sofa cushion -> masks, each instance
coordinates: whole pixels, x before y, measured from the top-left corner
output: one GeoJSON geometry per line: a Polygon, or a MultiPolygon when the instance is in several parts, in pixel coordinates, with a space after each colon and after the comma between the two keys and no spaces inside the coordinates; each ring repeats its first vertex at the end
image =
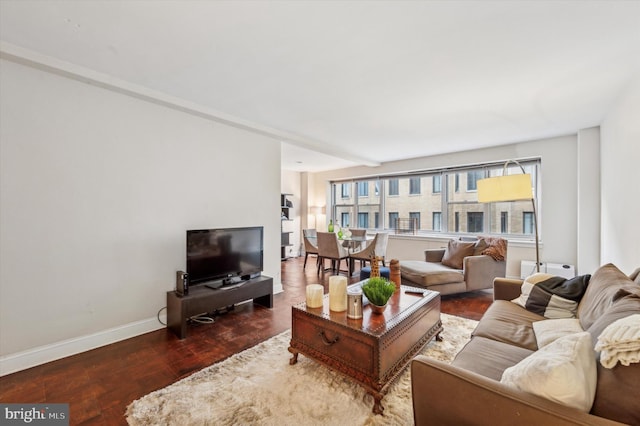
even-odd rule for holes
{"type": "Polygon", "coordinates": [[[521,295],[512,301],[532,312],[542,315],[546,318],[572,318],[576,316],[577,306],[585,291],[589,281],[590,275],[579,276],[568,279],[550,274],[540,273],[536,273],[526,278],[522,284],[521,289],[521,295]]]}
{"type": "Polygon", "coordinates": [[[588,330],[596,320],[604,315],[607,310],[613,305],[614,298],[620,289],[632,292],[639,287],[615,266],[610,263],[604,265],[594,272],[584,295],[578,306],[577,316],[580,320],[583,329],[588,330]]]}
{"type": "Polygon", "coordinates": [[[471,371],[494,380],[499,381],[503,374],[504,370],[515,365],[533,353],[531,350],[482,337],[476,336],[468,342],[465,346],[456,356],[452,364],[460,368],[471,371]]]}
{"type": "Polygon", "coordinates": [[[475,243],[474,249],[473,256],[477,256],[482,255],[484,250],[489,246],[484,238],[479,238],[475,243]]]}
{"type": "Polygon", "coordinates": [[[485,313],[472,335],[486,338],[527,349],[532,350],[538,350],[536,338],[533,329],[532,322],[544,320],[543,316],[528,311],[520,306],[509,301],[501,300],[496,300],[490,306],[485,313]]]}
{"type": "Polygon", "coordinates": [[[573,407],[585,412],[589,412],[592,406],[596,392],[597,374],[596,362],[593,356],[590,333],[583,332],[565,336],[542,348],[512,367],[506,369],[503,374],[501,382],[514,388],[540,396],[567,406],[573,407]]]}
{"type": "Polygon", "coordinates": [[[456,269],[463,269],[463,260],[465,257],[473,255],[476,244],[475,242],[467,242],[454,240],[450,240],[444,254],[442,261],[443,265],[456,269]]]}
{"type": "Polygon", "coordinates": [[[562,318],[560,319],[548,319],[541,321],[533,322],[533,327],[534,333],[536,337],[538,348],[541,348],[564,336],[575,333],[584,332],[577,318],[562,318]]]}
{"type": "Polygon", "coordinates": [[[620,422],[625,424],[636,425],[640,425],[640,404],[638,404],[638,385],[640,382],[640,363],[627,366],[623,366],[619,364],[611,369],[607,369],[597,362],[598,377],[595,400],[591,410],[591,414],[620,422]]]}
{"type": "Polygon", "coordinates": [[[640,313],[640,286],[636,289],[621,289],[614,295],[613,302],[609,309],[593,322],[591,326],[587,330],[591,335],[594,346],[596,345],[598,338],[607,326],[620,319],[631,315],[640,313]]]}
{"type": "Polygon", "coordinates": [[[464,282],[464,276],[460,270],[453,270],[439,263],[419,261],[403,261],[400,263],[401,269],[401,275],[403,279],[405,278],[414,283],[427,287],[434,285],[460,282],[464,282]]]}

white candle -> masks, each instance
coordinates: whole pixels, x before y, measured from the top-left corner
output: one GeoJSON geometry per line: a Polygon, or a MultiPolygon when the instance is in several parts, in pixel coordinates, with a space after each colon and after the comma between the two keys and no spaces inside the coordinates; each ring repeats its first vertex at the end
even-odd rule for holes
{"type": "Polygon", "coordinates": [[[324,289],[322,285],[316,284],[311,284],[306,287],[306,303],[308,308],[318,308],[323,306],[323,295],[324,289]]]}
{"type": "Polygon", "coordinates": [[[343,276],[330,276],[329,279],[329,292],[330,310],[337,312],[344,312],[347,308],[347,278],[343,276]]]}

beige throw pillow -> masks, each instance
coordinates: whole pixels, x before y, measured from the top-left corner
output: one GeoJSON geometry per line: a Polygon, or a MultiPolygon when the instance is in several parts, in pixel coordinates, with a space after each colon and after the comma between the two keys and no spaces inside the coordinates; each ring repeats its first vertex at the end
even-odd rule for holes
{"type": "Polygon", "coordinates": [[[560,338],[570,334],[579,333],[584,331],[581,326],[579,320],[576,318],[563,318],[559,319],[549,319],[541,321],[532,322],[533,329],[537,340],[538,348],[541,348],[560,338]]]}
{"type": "Polygon", "coordinates": [[[472,256],[474,252],[476,244],[475,242],[466,242],[454,240],[450,240],[441,261],[443,265],[458,269],[463,269],[463,259],[468,256],[472,256]]]}
{"type": "Polygon", "coordinates": [[[562,337],[545,346],[503,372],[501,383],[585,412],[589,412],[594,401],[597,381],[597,370],[595,357],[590,334],[586,332],[581,332],[562,337]]]}

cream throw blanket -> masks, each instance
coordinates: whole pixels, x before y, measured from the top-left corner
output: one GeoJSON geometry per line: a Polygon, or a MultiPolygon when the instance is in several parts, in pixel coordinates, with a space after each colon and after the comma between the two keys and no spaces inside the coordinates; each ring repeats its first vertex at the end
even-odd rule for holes
{"type": "Polygon", "coordinates": [[[619,362],[623,365],[627,366],[631,363],[636,363],[640,362],[640,314],[635,314],[615,321],[605,328],[598,338],[595,348],[596,351],[601,351],[600,358],[600,363],[606,368],[613,368],[619,362]]]}

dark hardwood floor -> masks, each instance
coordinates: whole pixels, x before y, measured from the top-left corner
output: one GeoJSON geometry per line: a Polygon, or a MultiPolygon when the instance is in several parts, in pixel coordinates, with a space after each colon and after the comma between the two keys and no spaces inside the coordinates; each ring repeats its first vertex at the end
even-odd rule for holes
{"type": "MultiPolygon", "coordinates": [[[[167,330],[163,329],[6,376],[0,378],[0,401],[4,403],[69,403],[71,414],[70,424],[126,425],[124,414],[126,408],[132,401],[269,338],[290,328],[291,305],[304,300],[306,284],[323,283],[327,292],[330,273],[318,276],[315,269],[315,258],[310,258],[306,270],[303,271],[303,257],[282,261],[282,279],[284,292],[274,296],[274,308],[270,309],[248,303],[238,305],[230,312],[216,317],[216,323],[190,326],[188,338],[180,340],[167,330]]],[[[478,320],[492,301],[492,293],[483,291],[442,297],[442,312],[478,320]]]]}

